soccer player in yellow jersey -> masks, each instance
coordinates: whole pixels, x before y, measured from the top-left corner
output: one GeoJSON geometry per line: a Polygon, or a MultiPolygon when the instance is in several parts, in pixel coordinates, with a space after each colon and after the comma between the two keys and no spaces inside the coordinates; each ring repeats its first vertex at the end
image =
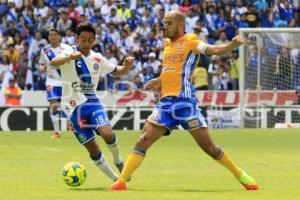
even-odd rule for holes
{"type": "Polygon", "coordinates": [[[195,94],[194,89],[190,81],[190,77],[197,61],[199,53],[211,55],[221,55],[230,52],[235,48],[243,43],[243,40],[238,36],[232,39],[231,43],[224,45],[210,45],[205,43],[198,39],[196,35],[184,33],[185,17],[178,11],[171,11],[165,15],[165,30],[166,38],[163,55],[163,65],[160,77],[150,81],[145,85],[145,89],[161,92],[161,99],[156,106],[156,109],[148,119],[141,136],[135,145],[133,151],[127,159],[124,167],[118,180],[107,189],[110,191],[127,190],[126,182],[132,174],[141,164],[149,147],[163,135],[168,135],[176,125],[180,125],[186,130],[188,130],[197,143],[206,153],[225,167],[230,171],[247,190],[257,190],[258,186],[255,180],[233,162],[227,153],[220,147],[215,145],[208,132],[207,125],[199,109],[196,104],[195,94]]]}

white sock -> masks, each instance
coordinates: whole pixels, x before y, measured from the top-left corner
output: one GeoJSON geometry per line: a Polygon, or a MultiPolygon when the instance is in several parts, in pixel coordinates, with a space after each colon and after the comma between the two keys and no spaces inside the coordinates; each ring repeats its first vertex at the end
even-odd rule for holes
{"type": "Polygon", "coordinates": [[[90,158],[94,161],[94,162],[97,167],[113,181],[116,181],[118,178],[117,174],[114,173],[111,168],[104,155],[100,152],[99,153],[99,154],[93,157],[90,158]]]}
{"type": "Polygon", "coordinates": [[[110,143],[106,143],[106,144],[108,148],[112,154],[114,163],[116,164],[120,164],[122,161],[122,159],[119,153],[119,146],[116,134],[113,133],[113,141],[110,143]]]}
{"type": "Polygon", "coordinates": [[[57,112],[52,112],[50,113],[50,117],[52,121],[54,129],[54,131],[60,133],[60,126],[59,124],[60,120],[59,120],[60,118],[59,111],[55,111],[57,112]]]}

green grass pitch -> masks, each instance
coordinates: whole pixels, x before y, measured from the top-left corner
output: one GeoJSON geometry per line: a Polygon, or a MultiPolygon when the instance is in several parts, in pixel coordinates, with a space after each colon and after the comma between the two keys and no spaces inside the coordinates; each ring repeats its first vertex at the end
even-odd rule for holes
{"type": "MultiPolygon", "coordinates": [[[[106,188],[112,183],[93,164],[86,151],[76,140],[72,133],[66,132],[60,140],[54,140],[50,138],[51,132],[0,132],[0,200],[67,200],[71,199],[86,200],[162,200],[166,199],[175,200],[209,200],[232,200],[236,199],[249,200],[276,200],[280,199],[285,200],[300,199],[300,129],[284,129],[280,130],[268,129],[257,129],[229,130],[212,130],[212,135],[216,143],[221,145],[230,155],[232,159],[256,179],[260,185],[261,191],[246,191],[242,187],[228,171],[207,156],[201,151],[188,133],[183,131],[174,131],[171,136],[164,137],[160,140],[147,152],[147,156],[141,167],[136,171],[128,185],[130,190],[123,192],[107,192],[106,188]],[[78,188],[70,188],[62,181],[61,169],[68,161],[79,161],[86,167],[88,174],[86,182],[78,188]]],[[[135,142],[139,136],[139,132],[127,131],[117,131],[121,147],[121,153],[125,159],[130,152],[135,142]]],[[[97,138],[107,158],[112,161],[111,156],[100,137],[97,138]]]]}

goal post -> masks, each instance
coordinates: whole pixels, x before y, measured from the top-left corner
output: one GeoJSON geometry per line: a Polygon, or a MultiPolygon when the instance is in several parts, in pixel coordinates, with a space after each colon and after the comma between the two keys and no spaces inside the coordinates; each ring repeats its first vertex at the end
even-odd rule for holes
{"type": "Polygon", "coordinates": [[[239,105],[240,123],[241,128],[247,127],[256,128],[271,128],[286,124],[291,124],[300,125],[300,105],[297,104],[300,98],[296,93],[297,88],[300,88],[300,28],[243,28],[238,31],[246,43],[239,48],[240,56],[239,97],[240,97],[239,105]]]}

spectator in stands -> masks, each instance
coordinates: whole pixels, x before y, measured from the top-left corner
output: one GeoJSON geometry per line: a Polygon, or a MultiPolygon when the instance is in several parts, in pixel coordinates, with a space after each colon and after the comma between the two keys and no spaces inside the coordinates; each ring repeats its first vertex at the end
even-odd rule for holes
{"type": "Polygon", "coordinates": [[[283,3],[280,4],[279,9],[279,14],[281,19],[285,21],[289,24],[295,16],[296,9],[290,4],[289,0],[284,0],[283,3]]]}
{"type": "Polygon", "coordinates": [[[161,63],[160,61],[156,59],[156,54],[153,52],[152,51],[149,55],[149,58],[147,63],[146,61],[143,65],[143,68],[147,68],[151,67],[153,70],[153,74],[154,72],[153,76],[154,78],[158,77],[160,73],[160,69],[161,63]]]}
{"type": "Polygon", "coordinates": [[[66,11],[63,9],[61,9],[60,12],[60,19],[58,20],[56,29],[64,36],[66,34],[64,34],[66,30],[66,29],[71,28],[72,24],[72,22],[68,17],[66,11]]]}
{"type": "Polygon", "coordinates": [[[219,73],[219,57],[214,55],[213,55],[211,59],[213,61],[209,64],[209,68],[208,71],[210,77],[212,88],[213,90],[217,90],[218,89],[219,73]]]}
{"type": "Polygon", "coordinates": [[[131,10],[131,17],[127,19],[126,23],[129,25],[131,31],[134,31],[137,27],[138,25],[142,23],[142,19],[136,15],[136,11],[135,10],[131,10]]]}
{"type": "Polygon", "coordinates": [[[38,0],[38,5],[34,10],[34,15],[38,18],[40,18],[44,16],[47,16],[48,10],[49,9],[47,5],[46,7],[44,0],[38,0]]]}
{"type": "Polygon", "coordinates": [[[18,63],[20,56],[20,55],[19,51],[15,49],[15,45],[12,41],[12,43],[9,43],[7,49],[3,52],[3,56],[7,56],[9,59],[10,63],[14,64],[18,63]]]}
{"type": "Polygon", "coordinates": [[[119,78],[121,77],[115,77],[114,79],[114,83],[112,92],[115,93],[119,91],[126,91],[130,89],[131,88],[131,84],[130,82],[125,80],[126,81],[123,81],[119,78]]]}
{"type": "MultiPolygon", "coordinates": [[[[228,86],[230,79],[230,78],[228,70],[228,66],[224,63],[226,62],[220,62],[218,74],[219,75],[218,80],[218,90],[228,90],[228,86]]],[[[225,58],[220,58],[220,60],[224,59],[225,58]]]]}
{"type": "Polygon", "coordinates": [[[0,83],[1,81],[0,86],[1,86],[6,75],[6,72],[9,72],[9,74],[11,70],[12,72],[12,66],[13,68],[12,64],[11,64],[8,56],[3,56],[0,63],[0,83]]]}
{"type": "Polygon", "coordinates": [[[241,0],[237,0],[236,3],[236,8],[232,9],[231,16],[231,18],[236,20],[239,21],[241,20],[241,16],[246,14],[248,10],[246,6],[245,8],[243,1],[241,0]]]}
{"type": "Polygon", "coordinates": [[[189,11],[193,9],[194,5],[192,5],[191,0],[183,0],[180,6],[179,7],[179,11],[180,11],[186,16],[188,15],[189,11]]]}
{"type": "Polygon", "coordinates": [[[117,9],[116,5],[112,3],[114,2],[112,0],[108,0],[106,1],[105,1],[104,5],[101,6],[101,14],[103,18],[106,18],[111,12],[111,10],[112,8],[117,9]]]}
{"type": "Polygon", "coordinates": [[[198,65],[193,72],[191,78],[192,83],[194,84],[195,90],[207,90],[208,88],[208,77],[207,70],[203,67],[198,63],[198,65]]]}
{"type": "Polygon", "coordinates": [[[16,29],[15,24],[17,22],[11,21],[9,21],[8,26],[8,31],[7,32],[10,37],[14,38],[15,34],[19,34],[20,32],[16,29]]]}
{"type": "Polygon", "coordinates": [[[290,89],[292,89],[293,73],[294,67],[292,59],[288,48],[282,48],[276,58],[276,66],[274,74],[276,75],[277,89],[285,90],[290,89]]]}
{"type": "Polygon", "coordinates": [[[37,31],[35,34],[34,38],[31,43],[30,46],[29,55],[30,59],[31,57],[36,55],[39,54],[40,50],[49,43],[47,41],[45,38],[43,38],[41,33],[37,31]]]}
{"type": "Polygon", "coordinates": [[[251,28],[256,27],[259,25],[260,19],[255,7],[253,4],[250,4],[248,7],[247,18],[247,22],[248,20],[249,25],[251,28]]]}
{"type": "Polygon", "coordinates": [[[230,76],[232,85],[232,89],[234,90],[238,90],[239,88],[239,70],[240,64],[239,57],[239,53],[237,49],[236,49],[232,51],[230,61],[229,59],[230,69],[230,76]]]}
{"type": "Polygon", "coordinates": [[[9,106],[19,106],[21,105],[21,101],[20,100],[22,96],[22,92],[20,88],[16,83],[16,80],[14,78],[10,78],[12,79],[9,79],[9,85],[5,88],[4,93],[4,105],[9,106]]]}
{"type": "Polygon", "coordinates": [[[208,40],[208,36],[209,34],[207,28],[202,26],[201,22],[197,22],[193,28],[194,34],[196,34],[202,41],[207,42],[208,40]]]}
{"type": "Polygon", "coordinates": [[[115,7],[113,7],[112,9],[111,7],[110,14],[106,17],[105,22],[108,23],[114,24],[118,26],[121,22],[121,17],[117,15],[117,11],[115,7]]]}
{"type": "Polygon", "coordinates": [[[230,43],[230,42],[227,38],[226,32],[222,31],[224,32],[220,32],[219,39],[214,43],[217,45],[221,45],[222,43],[222,45],[230,43]]]}
{"type": "Polygon", "coordinates": [[[139,89],[143,89],[143,85],[144,85],[142,81],[140,76],[138,75],[136,75],[133,80],[132,89],[135,90],[139,89]]]}
{"type": "Polygon", "coordinates": [[[67,28],[65,32],[65,36],[62,38],[62,42],[67,44],[71,46],[74,45],[75,45],[76,41],[76,37],[75,37],[74,33],[73,33],[71,28],[67,28]]]}
{"type": "Polygon", "coordinates": [[[126,7],[126,3],[122,1],[121,2],[118,7],[117,11],[117,15],[120,16],[122,22],[124,23],[128,20],[127,19],[131,17],[131,13],[130,9],[129,9],[126,7]]]}
{"type": "Polygon", "coordinates": [[[219,15],[215,13],[215,8],[214,4],[210,4],[208,8],[208,12],[205,17],[205,22],[207,23],[207,27],[210,34],[214,37],[215,33],[217,29],[217,26],[219,22],[219,15]]]}
{"type": "Polygon", "coordinates": [[[7,49],[8,45],[14,43],[13,38],[9,36],[7,32],[4,32],[2,35],[2,37],[0,37],[0,52],[3,53],[2,51],[5,49],[7,49]]]}

